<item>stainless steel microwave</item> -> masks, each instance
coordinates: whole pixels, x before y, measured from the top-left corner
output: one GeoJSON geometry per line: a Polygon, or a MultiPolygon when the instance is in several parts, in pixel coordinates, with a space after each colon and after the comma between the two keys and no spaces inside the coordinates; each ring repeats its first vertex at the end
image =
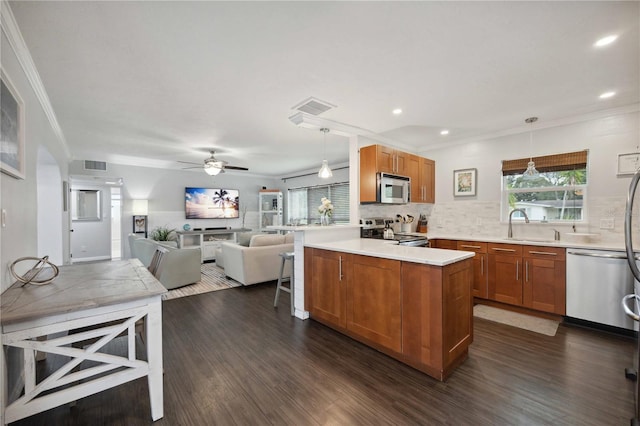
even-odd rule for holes
{"type": "Polygon", "coordinates": [[[410,177],[395,175],[384,173],[378,173],[377,178],[377,202],[381,203],[398,204],[405,204],[410,202],[410,177]]]}

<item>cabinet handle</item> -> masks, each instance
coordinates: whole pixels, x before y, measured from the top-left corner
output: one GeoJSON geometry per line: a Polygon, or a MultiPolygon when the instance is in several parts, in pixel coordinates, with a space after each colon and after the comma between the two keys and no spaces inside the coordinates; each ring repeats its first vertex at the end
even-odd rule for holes
{"type": "Polygon", "coordinates": [[[529,282],[528,271],[529,268],[528,267],[529,264],[528,261],[525,261],[525,282],[529,282]]]}
{"type": "Polygon", "coordinates": [[[484,255],[482,256],[481,257],[481,275],[484,275],[484,257],[485,259],[484,255]]]}
{"type": "Polygon", "coordinates": [[[549,252],[535,251],[529,251],[529,254],[546,255],[553,256],[557,256],[557,253],[553,252],[549,252]]]}
{"type": "Polygon", "coordinates": [[[499,248],[495,248],[495,247],[491,249],[495,251],[508,252],[514,252],[517,250],[513,249],[499,248]]]}
{"type": "Polygon", "coordinates": [[[468,245],[461,245],[461,247],[468,248],[480,249],[481,247],[482,246],[468,245]]]}
{"type": "Polygon", "coordinates": [[[516,264],[516,281],[519,281],[519,261],[517,261],[516,264]]]}
{"type": "Polygon", "coordinates": [[[342,256],[339,256],[339,281],[342,281],[343,276],[342,271],[342,256]]]}

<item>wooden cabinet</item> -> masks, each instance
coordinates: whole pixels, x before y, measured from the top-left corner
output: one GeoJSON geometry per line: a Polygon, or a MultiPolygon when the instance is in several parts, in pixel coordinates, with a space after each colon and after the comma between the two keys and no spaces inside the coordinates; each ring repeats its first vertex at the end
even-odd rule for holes
{"type": "Polygon", "coordinates": [[[426,203],[435,203],[435,162],[432,160],[414,155],[410,155],[408,161],[408,174],[411,178],[411,202],[426,203]]]}
{"type": "Polygon", "coordinates": [[[488,264],[489,268],[488,283],[488,295],[489,299],[509,304],[518,305],[522,305],[522,272],[523,268],[522,261],[522,246],[513,244],[488,243],[488,264]]]}
{"type": "Polygon", "coordinates": [[[350,272],[357,278],[347,282],[346,301],[347,329],[356,334],[376,344],[397,352],[401,352],[401,308],[400,261],[363,256],[353,255],[351,259],[350,272]]]}
{"type": "Polygon", "coordinates": [[[433,240],[429,240],[430,246],[432,248],[448,249],[453,250],[457,250],[457,241],[455,240],[439,239],[431,239],[433,240]]]}
{"type": "Polygon", "coordinates": [[[418,202],[433,203],[435,199],[435,161],[381,145],[373,145],[360,148],[360,203],[376,202],[377,182],[377,173],[387,173],[411,177],[411,202],[418,202]]]}
{"type": "Polygon", "coordinates": [[[488,298],[488,264],[487,243],[485,242],[467,241],[457,241],[457,249],[463,251],[471,251],[477,253],[473,259],[473,271],[472,290],[473,296],[485,299],[488,298]]]}
{"type": "Polygon", "coordinates": [[[313,249],[305,249],[305,262],[308,254],[311,261],[311,289],[308,307],[311,316],[329,325],[348,330],[353,334],[360,336],[377,345],[396,351],[401,351],[401,332],[400,315],[401,307],[400,284],[400,261],[376,258],[332,251],[313,249]],[[354,276],[359,278],[353,281],[354,276]]]}
{"type": "Polygon", "coordinates": [[[566,268],[564,248],[537,246],[525,246],[505,244],[494,244],[490,243],[488,248],[489,252],[489,287],[488,298],[496,301],[525,307],[539,311],[565,315],[566,281],[565,274],[566,268]]]}
{"type": "Polygon", "coordinates": [[[524,273],[523,292],[523,306],[540,311],[564,315],[566,311],[566,268],[565,249],[553,247],[523,246],[524,273]]]}
{"type": "Polygon", "coordinates": [[[350,254],[323,250],[305,249],[305,270],[310,271],[304,276],[310,276],[311,282],[310,291],[305,290],[305,296],[309,295],[305,302],[306,307],[312,316],[330,325],[342,328],[346,328],[346,284],[350,277],[350,254]]]}
{"type": "Polygon", "coordinates": [[[473,330],[471,282],[472,266],[470,259],[441,267],[311,248],[306,247],[304,256],[305,280],[305,306],[312,318],[410,365],[440,380],[444,380],[467,356],[469,344],[473,341],[473,330]]]}

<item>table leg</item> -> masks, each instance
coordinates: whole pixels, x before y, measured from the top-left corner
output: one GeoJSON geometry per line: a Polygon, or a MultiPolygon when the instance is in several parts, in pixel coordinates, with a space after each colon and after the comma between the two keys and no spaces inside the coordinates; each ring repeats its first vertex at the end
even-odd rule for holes
{"type": "Polygon", "coordinates": [[[163,417],[163,376],[162,331],[162,321],[161,300],[159,296],[156,302],[150,303],[149,308],[149,312],[146,319],[146,339],[147,359],[149,368],[148,381],[149,393],[152,419],[155,421],[163,417]]]}

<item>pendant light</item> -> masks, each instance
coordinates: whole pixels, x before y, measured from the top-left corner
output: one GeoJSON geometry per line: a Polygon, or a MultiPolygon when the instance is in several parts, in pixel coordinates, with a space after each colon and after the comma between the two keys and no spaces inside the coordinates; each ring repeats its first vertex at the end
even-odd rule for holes
{"type": "Polygon", "coordinates": [[[534,162],[532,158],[533,144],[533,129],[532,131],[533,124],[539,119],[536,117],[531,117],[524,120],[527,124],[531,124],[530,137],[530,160],[527,165],[527,169],[524,171],[523,176],[524,179],[534,179],[539,177],[540,173],[536,170],[534,162]]]}
{"type": "Polygon", "coordinates": [[[326,159],[326,133],[330,131],[330,129],[328,128],[321,128],[320,131],[323,132],[324,136],[324,154],[322,164],[320,169],[318,173],[318,177],[321,178],[325,179],[331,177],[332,177],[332,172],[330,168],[326,159]]]}

